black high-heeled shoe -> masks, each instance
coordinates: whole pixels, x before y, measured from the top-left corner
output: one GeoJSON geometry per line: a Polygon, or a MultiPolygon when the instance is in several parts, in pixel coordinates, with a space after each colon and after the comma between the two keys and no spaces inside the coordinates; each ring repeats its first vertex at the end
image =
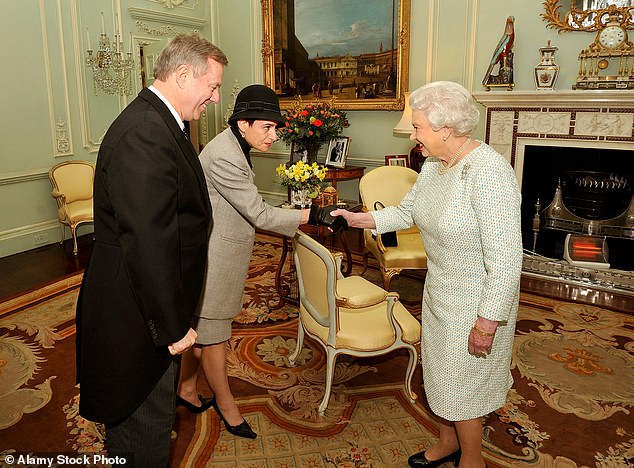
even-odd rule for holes
{"type": "Polygon", "coordinates": [[[251,428],[245,419],[241,424],[235,426],[231,426],[226,420],[224,416],[220,410],[214,397],[212,397],[210,402],[216,411],[223,422],[227,431],[233,435],[245,438],[254,439],[258,436],[251,428]]]}
{"type": "Polygon", "coordinates": [[[199,394],[198,397],[202,405],[197,406],[180,397],[177,393],[176,398],[176,406],[183,406],[191,412],[197,414],[204,412],[212,406],[212,402],[213,398],[208,399],[204,398],[199,394]]]}
{"type": "Polygon", "coordinates": [[[447,462],[453,461],[455,467],[457,467],[459,464],[461,456],[461,449],[440,459],[432,461],[426,459],[425,455],[425,451],[417,453],[413,455],[408,458],[408,463],[409,467],[416,468],[436,468],[443,464],[447,462]]]}

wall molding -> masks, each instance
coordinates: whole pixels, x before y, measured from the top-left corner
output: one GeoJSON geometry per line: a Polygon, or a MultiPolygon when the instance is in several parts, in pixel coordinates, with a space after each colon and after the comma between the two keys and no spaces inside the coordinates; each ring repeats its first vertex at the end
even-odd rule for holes
{"type": "Polygon", "coordinates": [[[61,0],[57,0],[55,4],[55,13],[56,21],[54,26],[46,22],[46,0],[40,0],[39,4],[42,41],[48,103],[49,119],[49,130],[53,144],[52,153],[54,157],[72,156],[74,153],[72,143],[72,133],[70,123],[67,123],[70,115],[70,102],[68,90],[69,86],[67,70],[66,54],[64,44],[64,32],[62,20],[62,9],[61,0]],[[60,77],[52,71],[51,58],[54,46],[60,61],[60,77]],[[54,88],[63,95],[63,105],[56,106],[54,88]],[[59,133],[59,122],[63,122],[63,138],[59,133]],[[57,40],[49,41],[49,34],[57,35],[57,40]],[[60,111],[56,109],[58,107],[64,108],[60,111]],[[60,141],[61,137],[66,141],[60,141]]]}
{"type": "Polygon", "coordinates": [[[59,231],[59,223],[57,219],[53,219],[29,225],[21,226],[17,228],[7,230],[0,232],[0,242],[8,239],[12,239],[36,234],[46,230],[55,229],[59,231]]]}
{"type": "Polygon", "coordinates": [[[43,180],[48,180],[48,170],[41,170],[32,171],[21,173],[12,174],[4,175],[0,175],[0,186],[16,184],[36,181],[43,180]]]}
{"type": "MultiPolygon", "coordinates": [[[[210,0],[210,39],[213,44],[218,44],[218,37],[220,26],[219,20],[220,16],[219,11],[219,5],[217,0],[210,0]]],[[[214,136],[222,132],[223,128],[223,116],[225,107],[222,97],[222,93],[220,93],[219,102],[213,106],[214,126],[214,136]]],[[[207,129],[206,141],[203,140],[204,145],[205,144],[214,137],[209,134],[207,129]]],[[[208,127],[208,119],[205,119],[205,126],[208,127]]]]}

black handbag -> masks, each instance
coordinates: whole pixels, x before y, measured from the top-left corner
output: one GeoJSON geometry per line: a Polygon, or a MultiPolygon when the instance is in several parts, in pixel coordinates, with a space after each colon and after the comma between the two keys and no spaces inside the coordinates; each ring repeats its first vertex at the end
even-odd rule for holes
{"type": "MultiPolygon", "coordinates": [[[[396,231],[390,231],[392,232],[387,232],[380,235],[381,237],[381,241],[384,247],[396,247],[398,244],[397,235],[396,231]]],[[[374,206],[374,210],[379,210],[385,208],[382,202],[378,201],[375,201],[374,206]]],[[[375,238],[374,234],[372,238],[375,238]]]]}

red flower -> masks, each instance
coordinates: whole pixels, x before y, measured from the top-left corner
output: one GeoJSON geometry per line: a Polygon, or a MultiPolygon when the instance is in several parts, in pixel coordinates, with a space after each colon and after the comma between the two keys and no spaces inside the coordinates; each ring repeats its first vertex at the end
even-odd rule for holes
{"type": "Polygon", "coordinates": [[[308,132],[310,136],[311,136],[315,133],[311,130],[308,132]]]}
{"type": "Polygon", "coordinates": [[[313,123],[316,127],[320,127],[324,124],[323,123],[320,119],[316,119],[313,123]]]}
{"type": "Polygon", "coordinates": [[[306,110],[302,110],[300,114],[301,116],[305,117],[309,115],[309,112],[306,110]]]}

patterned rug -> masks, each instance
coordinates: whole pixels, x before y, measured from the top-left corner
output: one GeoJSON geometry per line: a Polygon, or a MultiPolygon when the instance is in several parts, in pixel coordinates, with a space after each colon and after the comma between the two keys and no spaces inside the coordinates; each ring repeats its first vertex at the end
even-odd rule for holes
{"type": "MultiPolygon", "coordinates": [[[[371,359],[339,358],[332,395],[324,418],[315,411],[324,394],[324,352],[308,338],[295,368],[289,365],[288,357],[295,348],[297,308],[289,305],[270,311],[279,299],[274,291],[275,268],[280,250],[274,238],[259,238],[256,244],[242,313],[229,346],[229,369],[232,388],[243,414],[259,435],[256,440],[237,439],[226,432],[214,410],[196,416],[179,407],[175,424],[171,466],[260,467],[403,467],[409,454],[428,448],[437,438],[437,426],[424,401],[420,368],[415,373],[413,385],[420,398],[413,406],[405,397],[402,383],[408,357],[404,352],[371,359]]],[[[515,383],[505,407],[487,417],[483,437],[488,466],[539,467],[634,467],[634,418],[630,415],[634,400],[634,317],[600,308],[522,294],[512,367],[515,383]]],[[[74,384],[74,307],[81,277],[77,275],[0,305],[0,467],[6,454],[91,452],[104,449],[101,427],[86,421],[77,415],[78,389],[74,384]]],[[[399,277],[393,284],[400,294],[420,297],[420,280],[399,277]]],[[[365,273],[373,282],[381,280],[375,270],[365,273]]],[[[285,281],[293,275],[286,269],[285,281]]]]}

